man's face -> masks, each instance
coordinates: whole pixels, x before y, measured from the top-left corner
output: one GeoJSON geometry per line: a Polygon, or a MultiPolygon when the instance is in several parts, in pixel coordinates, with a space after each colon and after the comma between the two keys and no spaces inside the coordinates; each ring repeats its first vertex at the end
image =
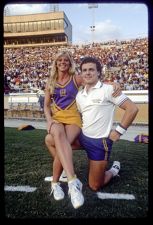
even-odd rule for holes
{"type": "Polygon", "coordinates": [[[82,67],[82,74],[81,72],[83,80],[85,85],[88,84],[86,85],[90,85],[94,86],[97,82],[98,80],[99,72],[97,70],[96,65],[95,63],[85,63],[87,64],[83,64],[82,67]]]}

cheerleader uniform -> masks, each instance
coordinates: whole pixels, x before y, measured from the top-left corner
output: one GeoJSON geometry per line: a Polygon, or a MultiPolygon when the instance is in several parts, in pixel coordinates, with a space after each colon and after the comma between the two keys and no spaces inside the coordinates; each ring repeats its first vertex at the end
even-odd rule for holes
{"type": "Polygon", "coordinates": [[[54,90],[54,94],[51,96],[53,101],[51,106],[52,116],[53,119],[64,124],[74,124],[80,127],[81,129],[82,125],[81,117],[76,105],[76,96],[78,92],[79,87],[78,87],[76,82],[74,76],[71,76],[69,80],[63,85],[56,83],[55,89],[54,90]]]}

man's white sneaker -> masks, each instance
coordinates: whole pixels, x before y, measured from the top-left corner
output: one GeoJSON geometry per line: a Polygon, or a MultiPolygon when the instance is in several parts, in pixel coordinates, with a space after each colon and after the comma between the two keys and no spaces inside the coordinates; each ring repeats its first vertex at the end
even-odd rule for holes
{"type": "Polygon", "coordinates": [[[52,183],[51,186],[51,193],[50,194],[54,193],[53,194],[54,198],[56,200],[62,200],[63,199],[65,195],[59,183],[52,183]]]}
{"type": "Polygon", "coordinates": [[[114,161],[112,166],[110,170],[113,174],[113,176],[119,175],[118,174],[120,170],[120,166],[121,168],[120,163],[119,161],[114,161]]]}
{"type": "MultiPolygon", "coordinates": [[[[67,182],[67,177],[65,172],[64,169],[59,179],[59,181],[63,182],[67,182]]],[[[53,181],[53,176],[49,177],[44,177],[46,178],[43,180],[48,181],[50,182],[53,181]]]]}
{"type": "Polygon", "coordinates": [[[71,198],[71,202],[74,208],[76,209],[83,205],[84,203],[84,198],[82,192],[82,186],[83,186],[79,179],[75,178],[77,179],[68,182],[68,188],[69,186],[68,194],[69,194],[71,198]]]}

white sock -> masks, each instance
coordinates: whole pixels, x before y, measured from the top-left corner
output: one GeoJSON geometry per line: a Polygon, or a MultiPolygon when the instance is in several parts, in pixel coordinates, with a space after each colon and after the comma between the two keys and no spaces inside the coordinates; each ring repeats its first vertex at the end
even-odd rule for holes
{"type": "Polygon", "coordinates": [[[52,187],[57,185],[58,182],[53,182],[52,180],[51,185],[52,187]]]}
{"type": "Polygon", "coordinates": [[[119,171],[119,170],[112,168],[109,170],[113,175],[113,177],[117,175],[119,171]]]}
{"type": "Polygon", "coordinates": [[[117,175],[118,175],[118,174],[120,170],[120,163],[115,161],[112,166],[110,170],[109,170],[113,175],[113,177],[117,175]]]}

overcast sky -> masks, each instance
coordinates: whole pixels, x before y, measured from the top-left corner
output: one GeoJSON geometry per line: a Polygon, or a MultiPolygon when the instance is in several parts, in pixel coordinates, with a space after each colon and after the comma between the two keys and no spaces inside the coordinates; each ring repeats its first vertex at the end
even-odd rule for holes
{"type": "MultiPolygon", "coordinates": [[[[89,9],[87,4],[82,4],[77,3],[73,4],[57,4],[59,11],[64,11],[71,23],[73,28],[73,44],[86,43],[90,43],[91,41],[98,42],[113,40],[125,40],[133,38],[148,37],[148,10],[147,5],[143,4],[133,3],[126,4],[117,3],[111,4],[113,3],[98,4],[98,8],[93,9],[89,9]],[[96,30],[92,32],[90,27],[94,25],[96,30]]],[[[18,15],[38,13],[49,12],[54,5],[48,4],[10,4],[6,5],[9,9],[9,15],[18,15]]]]}

